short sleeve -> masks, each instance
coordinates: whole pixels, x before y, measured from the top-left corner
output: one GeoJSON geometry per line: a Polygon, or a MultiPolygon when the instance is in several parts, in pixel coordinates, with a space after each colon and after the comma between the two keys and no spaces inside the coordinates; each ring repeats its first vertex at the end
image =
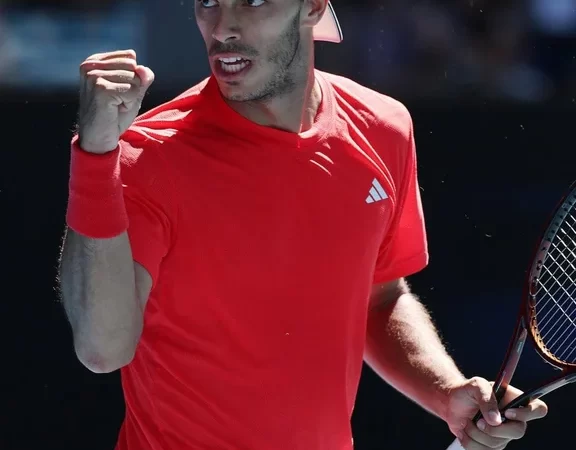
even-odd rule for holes
{"type": "Polygon", "coordinates": [[[379,251],[374,277],[374,283],[382,283],[411,275],[423,269],[428,263],[428,251],[426,231],[417,173],[416,151],[412,123],[410,119],[410,127],[406,142],[406,150],[405,167],[398,191],[396,210],[390,227],[384,238],[379,251]]]}
{"type": "Polygon", "coordinates": [[[121,175],[125,202],[129,221],[128,234],[131,246],[133,260],[145,267],[153,279],[154,286],[156,285],[162,262],[169,252],[174,233],[176,218],[176,205],[175,190],[168,172],[168,168],[160,153],[158,141],[146,138],[134,131],[129,131],[124,135],[120,144],[121,148],[121,175]]]}

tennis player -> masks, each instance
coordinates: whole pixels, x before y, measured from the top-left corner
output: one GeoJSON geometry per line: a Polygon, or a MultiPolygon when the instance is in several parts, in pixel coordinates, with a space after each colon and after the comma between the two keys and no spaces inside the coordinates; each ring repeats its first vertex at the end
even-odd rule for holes
{"type": "MultiPolygon", "coordinates": [[[[429,258],[417,176],[412,119],[403,104],[342,77],[314,70],[314,40],[338,42],[343,38],[334,12],[326,0],[198,0],[195,7],[197,23],[207,46],[212,75],[173,100],[137,117],[142,99],[155,77],[150,69],[138,64],[134,51],[117,51],[94,55],[81,64],[81,87],[78,132],[72,141],[70,189],[66,236],[61,263],[62,294],[78,358],[92,372],[105,373],[121,369],[126,411],[116,450],[352,450],[351,420],[363,359],[388,383],[446,423],[468,450],[499,449],[524,435],[527,421],[545,416],[547,406],[538,400],[521,410],[508,412],[512,420],[502,424],[488,380],[464,376],[446,352],[423,305],[411,292],[404,278],[425,268],[429,258]],[[484,416],[476,427],[470,420],[479,408],[484,416]]],[[[186,51],[184,44],[174,51],[176,71],[179,54],[186,51]]],[[[520,392],[511,387],[507,400],[520,392]]]]}

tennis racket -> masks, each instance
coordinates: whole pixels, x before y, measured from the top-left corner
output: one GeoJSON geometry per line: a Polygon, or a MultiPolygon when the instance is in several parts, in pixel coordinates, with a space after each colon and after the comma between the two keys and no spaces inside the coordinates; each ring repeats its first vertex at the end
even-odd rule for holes
{"type": "MultiPolygon", "coordinates": [[[[497,399],[500,403],[513,376],[525,345],[528,338],[541,358],[555,368],[560,370],[559,374],[516,398],[501,409],[502,413],[510,408],[524,407],[532,401],[550,393],[555,390],[576,381],[576,183],[574,183],[554,211],[553,217],[541,238],[528,272],[516,326],[506,354],[493,388],[497,399]]],[[[464,450],[457,438],[446,450],[464,450]]],[[[474,424],[482,417],[480,412],[473,418],[474,424]]]]}

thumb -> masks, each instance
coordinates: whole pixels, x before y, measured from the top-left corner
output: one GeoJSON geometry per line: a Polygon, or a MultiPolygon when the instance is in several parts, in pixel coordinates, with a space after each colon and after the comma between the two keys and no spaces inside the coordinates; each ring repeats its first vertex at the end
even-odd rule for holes
{"type": "Polygon", "coordinates": [[[498,406],[498,402],[496,398],[491,385],[487,380],[480,378],[473,378],[468,386],[468,394],[474,399],[478,406],[484,419],[490,426],[497,426],[501,424],[502,420],[498,406]]]}
{"type": "Polygon", "coordinates": [[[143,97],[148,89],[154,81],[155,76],[152,70],[144,66],[138,65],[135,70],[135,72],[141,80],[140,91],[140,95],[143,97]]]}

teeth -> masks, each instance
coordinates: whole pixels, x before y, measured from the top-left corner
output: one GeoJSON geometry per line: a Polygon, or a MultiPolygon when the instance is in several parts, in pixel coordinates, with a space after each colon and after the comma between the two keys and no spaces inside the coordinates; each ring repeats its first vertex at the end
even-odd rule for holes
{"type": "MultiPolygon", "coordinates": [[[[224,61],[221,61],[221,66],[222,70],[228,73],[235,73],[240,71],[244,69],[249,65],[249,61],[244,61],[239,63],[233,64],[228,63],[224,61]]],[[[234,60],[235,63],[238,60],[234,60]]]]}
{"type": "Polygon", "coordinates": [[[226,63],[234,63],[238,61],[240,61],[243,59],[240,57],[230,57],[228,58],[219,58],[220,61],[226,63]]]}

